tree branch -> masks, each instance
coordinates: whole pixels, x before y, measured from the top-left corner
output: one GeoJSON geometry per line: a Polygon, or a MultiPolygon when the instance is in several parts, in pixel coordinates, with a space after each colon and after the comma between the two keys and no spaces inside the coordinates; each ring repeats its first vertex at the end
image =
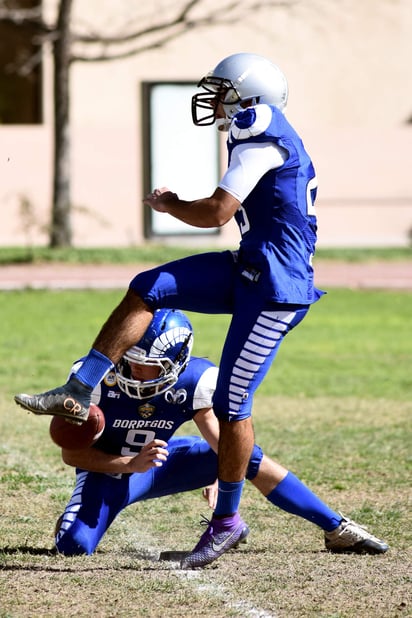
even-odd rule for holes
{"type": "Polygon", "coordinates": [[[49,27],[42,18],[41,6],[30,9],[17,9],[5,8],[4,6],[0,6],[0,21],[6,23],[17,26],[26,26],[31,28],[34,32],[42,34],[43,33],[49,33],[53,31],[55,27],[49,27]]]}
{"type": "MultiPolygon", "coordinates": [[[[40,5],[34,8],[26,9],[19,9],[7,8],[3,6],[0,6],[0,20],[6,19],[20,25],[23,21],[30,20],[42,21],[42,16],[41,7],[40,5]]],[[[4,1],[0,4],[4,5],[4,1]]]]}
{"type": "Polygon", "coordinates": [[[102,36],[97,34],[89,35],[73,34],[73,41],[82,44],[100,44],[104,49],[114,45],[123,46],[136,40],[156,35],[160,37],[147,43],[143,43],[125,50],[115,52],[106,50],[95,54],[73,54],[70,62],[98,62],[123,59],[151,50],[158,49],[192,29],[215,25],[235,24],[252,11],[256,11],[263,8],[278,7],[290,7],[300,0],[257,0],[251,4],[235,0],[220,8],[219,12],[214,12],[207,15],[194,18],[189,17],[193,8],[202,4],[202,0],[191,0],[176,17],[170,19],[154,25],[137,30],[128,34],[121,34],[113,36],[102,36]]]}
{"type": "Polygon", "coordinates": [[[105,36],[99,33],[89,34],[79,34],[73,33],[73,41],[88,44],[93,44],[100,43],[109,45],[112,44],[125,44],[142,37],[164,31],[180,25],[188,28],[211,24],[228,23],[227,19],[230,14],[238,21],[241,17],[263,8],[278,7],[289,7],[300,0],[261,0],[251,3],[234,0],[225,6],[220,6],[218,12],[212,12],[205,16],[191,19],[190,14],[194,8],[202,5],[203,0],[191,0],[181,11],[177,16],[165,21],[157,23],[151,26],[146,26],[137,30],[127,34],[123,33],[112,36],[105,36]],[[243,12],[237,15],[234,14],[236,10],[243,12]]]}

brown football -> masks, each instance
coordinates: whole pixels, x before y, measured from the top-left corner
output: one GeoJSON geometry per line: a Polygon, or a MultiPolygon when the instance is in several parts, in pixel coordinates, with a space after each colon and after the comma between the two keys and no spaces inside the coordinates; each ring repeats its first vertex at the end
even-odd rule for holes
{"type": "Polygon", "coordinates": [[[79,425],[74,424],[64,418],[57,416],[53,416],[49,429],[50,435],[53,441],[59,446],[63,448],[72,450],[85,448],[91,446],[103,433],[105,426],[105,420],[103,412],[97,405],[90,404],[88,420],[79,425]]]}

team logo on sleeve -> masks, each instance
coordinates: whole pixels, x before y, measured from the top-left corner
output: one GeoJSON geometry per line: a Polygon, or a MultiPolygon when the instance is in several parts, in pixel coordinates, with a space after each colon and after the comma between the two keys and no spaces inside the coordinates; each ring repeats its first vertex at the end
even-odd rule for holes
{"type": "Polygon", "coordinates": [[[151,417],[155,412],[156,407],[148,403],[146,403],[138,407],[137,411],[139,416],[143,418],[143,419],[147,419],[151,417]]]}
{"type": "Polygon", "coordinates": [[[116,375],[117,374],[113,371],[110,371],[104,378],[104,382],[106,386],[111,387],[115,386],[117,382],[116,375]]]}
{"type": "Polygon", "coordinates": [[[183,404],[187,399],[187,392],[184,388],[176,390],[172,388],[170,388],[165,394],[165,399],[167,403],[178,404],[183,404]]]}
{"type": "Polygon", "coordinates": [[[262,104],[244,110],[237,115],[231,126],[229,136],[229,141],[233,143],[233,140],[245,140],[263,134],[268,128],[271,123],[273,115],[272,109],[268,105],[262,104]]]}

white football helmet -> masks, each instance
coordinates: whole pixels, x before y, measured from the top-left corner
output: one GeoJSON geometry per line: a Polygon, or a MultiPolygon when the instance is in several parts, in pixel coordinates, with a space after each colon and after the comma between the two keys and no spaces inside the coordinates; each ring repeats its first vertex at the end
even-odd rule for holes
{"type": "Polygon", "coordinates": [[[249,101],[251,106],[260,103],[273,105],[282,111],[286,107],[288,96],[288,86],[286,78],[280,69],[267,59],[259,55],[250,53],[237,53],[225,58],[210,72],[200,80],[198,87],[207,91],[195,94],[192,98],[192,118],[195,125],[201,126],[210,125],[216,123],[220,130],[228,130],[232,117],[243,109],[242,102],[249,101]],[[216,111],[218,102],[222,103],[226,115],[226,119],[216,119],[216,111]]]}
{"type": "Polygon", "coordinates": [[[143,399],[155,396],[164,392],[173,386],[177,381],[179,376],[185,368],[190,359],[193,342],[193,331],[191,323],[183,312],[172,309],[157,309],[154,314],[153,318],[141,340],[126,352],[115,368],[118,385],[122,391],[132,398],[143,399]],[[151,380],[140,381],[133,378],[130,367],[130,363],[159,367],[159,376],[151,380]]]}

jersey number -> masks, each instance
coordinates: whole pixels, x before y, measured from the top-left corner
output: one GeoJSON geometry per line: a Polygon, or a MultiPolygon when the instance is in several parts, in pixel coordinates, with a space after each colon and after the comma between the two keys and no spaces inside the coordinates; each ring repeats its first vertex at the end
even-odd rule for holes
{"type": "Polygon", "coordinates": [[[242,236],[247,232],[250,230],[250,224],[247,215],[246,211],[241,204],[238,209],[238,214],[237,221],[239,226],[240,232],[242,236]]]}
{"type": "Polygon", "coordinates": [[[315,175],[308,183],[306,190],[307,211],[307,215],[312,216],[316,216],[315,205],[314,206],[316,196],[317,184],[317,179],[315,175]]]}
{"type": "MultiPolygon", "coordinates": [[[[316,216],[315,206],[315,202],[317,187],[317,180],[316,176],[309,180],[306,190],[307,215],[312,216],[316,216]]],[[[237,220],[239,226],[240,232],[242,236],[250,230],[250,224],[247,215],[246,211],[241,204],[236,212],[238,213],[237,220]]]]}
{"type": "Polygon", "coordinates": [[[134,448],[123,447],[121,450],[121,456],[133,456],[139,453],[143,446],[155,439],[155,432],[151,431],[141,430],[132,430],[131,428],[128,432],[125,440],[127,444],[134,448]]]}

